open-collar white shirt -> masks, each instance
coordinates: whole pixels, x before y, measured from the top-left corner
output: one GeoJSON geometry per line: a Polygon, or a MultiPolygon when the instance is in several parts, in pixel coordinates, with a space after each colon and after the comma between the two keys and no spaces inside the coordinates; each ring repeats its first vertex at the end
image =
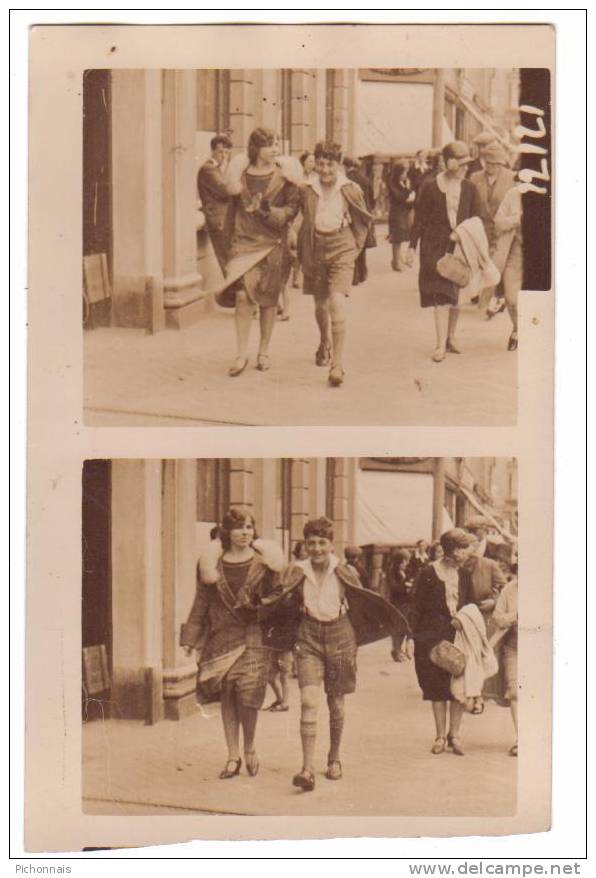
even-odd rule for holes
{"type": "Polygon", "coordinates": [[[308,615],[320,621],[331,621],[336,619],[341,615],[344,598],[344,588],[335,571],[340,562],[337,556],[331,555],[329,561],[329,566],[321,583],[319,585],[310,558],[296,563],[305,572],[304,588],[304,604],[308,615]]]}
{"type": "Polygon", "coordinates": [[[350,181],[343,173],[339,172],[336,181],[332,187],[328,188],[322,186],[318,174],[315,174],[313,179],[308,183],[318,195],[318,199],[315,217],[315,227],[318,232],[330,232],[337,231],[350,222],[346,201],[342,193],[342,187],[350,181]]]}

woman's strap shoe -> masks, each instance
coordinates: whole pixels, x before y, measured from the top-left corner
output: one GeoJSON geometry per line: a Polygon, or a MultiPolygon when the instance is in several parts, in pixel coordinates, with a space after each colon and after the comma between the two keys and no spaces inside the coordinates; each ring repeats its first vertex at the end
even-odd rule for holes
{"type": "Polygon", "coordinates": [[[463,749],[459,738],[448,734],[447,739],[447,744],[451,751],[456,755],[460,756],[464,756],[465,754],[463,749]]]}
{"type": "Polygon", "coordinates": [[[256,752],[245,752],[245,762],[247,771],[250,777],[255,777],[258,773],[260,765],[258,757],[256,752]]]}
{"type": "Polygon", "coordinates": [[[257,370],[263,372],[268,371],[271,367],[270,357],[266,354],[258,354],[257,359],[257,370]]]}
{"type": "Polygon", "coordinates": [[[228,377],[236,377],[244,372],[248,364],[248,358],[241,361],[237,361],[237,364],[231,367],[228,371],[228,377]]]}
{"type": "Polygon", "coordinates": [[[234,777],[239,774],[242,763],[241,757],[237,759],[229,759],[226,763],[224,769],[220,772],[219,777],[221,779],[226,779],[234,777]]]}
{"type": "Polygon", "coordinates": [[[444,737],[437,737],[434,742],[431,748],[431,753],[437,755],[442,753],[445,751],[446,741],[444,737]]]}

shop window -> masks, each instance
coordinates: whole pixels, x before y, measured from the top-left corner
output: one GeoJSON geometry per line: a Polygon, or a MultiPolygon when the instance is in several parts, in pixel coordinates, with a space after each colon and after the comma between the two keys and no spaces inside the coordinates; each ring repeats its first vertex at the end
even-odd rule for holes
{"type": "Polygon", "coordinates": [[[229,105],[230,79],[229,70],[197,70],[197,130],[204,131],[222,132],[229,129],[230,110],[229,105]]]}
{"type": "Polygon", "coordinates": [[[197,496],[196,521],[219,522],[229,507],[230,489],[229,491],[230,475],[229,459],[199,459],[197,463],[197,496]]]}

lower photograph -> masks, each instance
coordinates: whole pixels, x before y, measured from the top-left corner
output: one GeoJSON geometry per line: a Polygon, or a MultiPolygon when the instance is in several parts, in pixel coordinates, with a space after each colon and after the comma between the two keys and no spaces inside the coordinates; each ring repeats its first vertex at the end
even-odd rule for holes
{"type": "Polygon", "coordinates": [[[511,816],[517,812],[517,721],[518,478],[515,458],[378,458],[214,459],[97,459],[84,461],[82,477],[82,811],[91,815],[183,814],[269,816],[511,816]]]}

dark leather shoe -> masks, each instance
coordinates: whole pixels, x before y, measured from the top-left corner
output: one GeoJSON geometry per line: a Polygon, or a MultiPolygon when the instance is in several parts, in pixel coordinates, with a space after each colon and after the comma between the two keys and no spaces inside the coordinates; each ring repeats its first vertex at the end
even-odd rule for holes
{"type": "Polygon", "coordinates": [[[304,769],[302,771],[295,775],[292,782],[294,786],[306,791],[312,791],[315,787],[315,778],[313,773],[304,769]]]}
{"type": "Polygon", "coordinates": [[[334,760],[329,763],[327,767],[326,775],[327,779],[332,780],[338,780],[343,777],[342,766],[340,760],[334,760]]]}
{"type": "Polygon", "coordinates": [[[518,337],[516,332],[512,332],[509,338],[507,346],[507,351],[513,351],[517,350],[518,346],[518,337]]]}

